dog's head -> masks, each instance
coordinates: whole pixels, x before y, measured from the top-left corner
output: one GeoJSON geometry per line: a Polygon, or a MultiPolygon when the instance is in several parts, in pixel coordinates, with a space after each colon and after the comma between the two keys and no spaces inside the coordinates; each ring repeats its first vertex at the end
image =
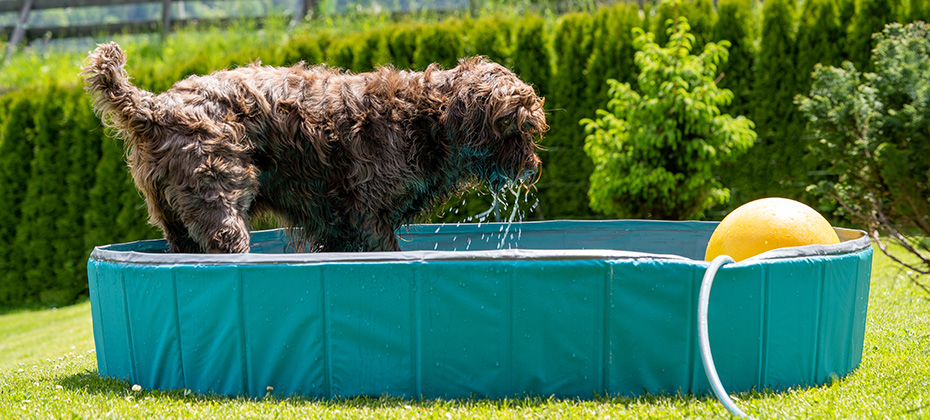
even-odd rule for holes
{"type": "Polygon", "coordinates": [[[538,96],[530,85],[523,82],[507,68],[481,57],[461,60],[459,66],[449,71],[449,77],[446,82],[451,91],[445,102],[442,118],[445,129],[450,133],[454,144],[467,160],[468,171],[497,189],[508,183],[526,183],[535,181],[541,162],[537,154],[539,138],[548,130],[543,107],[544,99],[538,96]]]}

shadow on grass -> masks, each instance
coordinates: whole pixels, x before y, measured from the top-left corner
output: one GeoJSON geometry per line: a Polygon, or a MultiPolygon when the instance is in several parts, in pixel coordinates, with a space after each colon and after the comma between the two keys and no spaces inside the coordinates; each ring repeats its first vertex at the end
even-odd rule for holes
{"type": "MultiPolygon", "coordinates": [[[[205,394],[186,390],[151,390],[147,389],[133,390],[133,384],[126,380],[102,377],[94,369],[61,378],[56,383],[68,390],[103,396],[124,398],[129,396],[146,397],[196,403],[212,402],[237,404],[249,402],[278,404],[283,403],[295,406],[306,405],[323,405],[336,408],[355,409],[383,409],[451,407],[472,407],[479,406],[502,410],[511,409],[535,409],[565,403],[577,403],[606,404],[621,407],[629,407],[646,405],[667,406],[701,404],[716,400],[713,395],[677,394],[646,394],[639,396],[605,396],[592,394],[591,398],[545,396],[535,395],[514,396],[503,398],[489,398],[478,396],[463,398],[403,398],[384,395],[324,398],[295,395],[284,397],[270,392],[263,397],[229,396],[209,393],[205,394]]],[[[770,398],[781,393],[771,390],[753,391],[738,394],[741,400],[770,398]]]]}
{"type": "Polygon", "coordinates": [[[90,300],[85,296],[83,296],[71,303],[58,305],[54,304],[40,304],[36,303],[16,305],[0,305],[0,316],[8,315],[12,315],[31,312],[37,312],[49,310],[58,310],[82,304],[90,300]]]}

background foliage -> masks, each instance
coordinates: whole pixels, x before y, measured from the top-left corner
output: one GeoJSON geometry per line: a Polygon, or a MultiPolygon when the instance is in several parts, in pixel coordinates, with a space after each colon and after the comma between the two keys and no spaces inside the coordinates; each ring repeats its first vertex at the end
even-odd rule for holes
{"type": "MultiPolygon", "coordinates": [[[[577,219],[603,217],[589,207],[587,193],[593,164],[583,151],[584,131],[578,120],[607,105],[609,77],[624,83],[635,82],[631,29],[661,26],[674,11],[647,1],[642,9],[633,1],[606,5],[561,3],[551,9],[510,5],[487,8],[492,12],[400,15],[372,14],[322,15],[292,29],[282,22],[266,22],[261,29],[244,24],[226,29],[174,33],[163,40],[116,38],[129,52],[129,72],[138,86],[160,93],[183,77],[246,64],[259,59],[266,65],[291,65],[300,60],[365,71],[384,63],[420,69],[432,61],[451,66],[459,56],[485,54],[511,67],[545,94],[551,129],[544,141],[542,176],[532,199],[519,203],[527,219],[577,219]]],[[[109,138],[92,112],[77,72],[84,54],[44,49],[19,54],[0,70],[0,219],[0,305],[71,303],[86,292],[85,258],[94,245],[155,237],[159,234],[146,225],[142,201],[129,180],[118,141],[109,138]]],[[[727,39],[731,44],[729,63],[721,68],[721,87],[734,91],[733,105],[720,111],[745,116],[757,123],[757,145],[736,161],[719,169],[719,182],[731,190],[731,202],[708,211],[705,217],[718,218],[738,204],[769,194],[814,201],[805,188],[830,176],[823,159],[803,160],[812,141],[791,99],[809,88],[809,76],[816,61],[832,64],[868,55],[872,32],[887,22],[930,18],[926,0],[891,2],[883,0],[765,0],[718,0],[684,1],[679,13],[692,23],[698,49],[706,42],[727,39]],[[814,42],[826,38],[846,41],[814,42]]],[[[454,222],[488,210],[489,196],[470,195],[450,204],[434,220],[454,222]]]]}
{"type": "Polygon", "coordinates": [[[597,109],[597,119],[582,119],[586,132],[585,151],[594,162],[589,193],[591,207],[606,214],[623,218],[643,218],[680,220],[699,218],[708,208],[728,202],[729,192],[713,175],[722,162],[734,160],[752,146],[756,135],[749,120],[720,113],[720,106],[728,105],[732,99],[732,91],[718,88],[716,81],[718,65],[727,60],[729,41],[705,42],[699,54],[692,54],[695,38],[685,17],[679,17],[676,24],[669,21],[667,44],[663,47],[655,42],[655,34],[634,29],[635,63],[640,72],[635,89],[629,85],[610,78],[608,110],[597,109]]]}
{"type": "MultiPolygon", "coordinates": [[[[860,73],[853,63],[846,62],[841,68],[817,66],[810,95],[797,98],[800,108],[810,120],[810,127],[819,140],[812,149],[822,160],[830,162],[829,171],[833,176],[817,185],[820,190],[838,199],[846,211],[866,226],[882,250],[887,252],[885,240],[895,241],[911,258],[889,255],[899,261],[912,260],[906,266],[915,273],[930,274],[930,247],[926,241],[911,240],[911,234],[917,233],[924,238],[930,236],[930,163],[927,159],[930,149],[930,26],[921,21],[904,26],[897,24],[888,25],[876,38],[877,44],[868,66],[873,72],[860,73]]],[[[930,291],[930,285],[924,285],[925,290],[930,291]]]]}

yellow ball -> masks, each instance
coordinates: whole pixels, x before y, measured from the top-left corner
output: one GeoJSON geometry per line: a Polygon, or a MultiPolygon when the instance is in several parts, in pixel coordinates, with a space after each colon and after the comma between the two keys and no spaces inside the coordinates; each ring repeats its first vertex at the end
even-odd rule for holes
{"type": "Polygon", "coordinates": [[[737,262],[769,250],[786,247],[819,244],[835,244],[840,242],[836,232],[826,219],[811,207],[793,200],[782,198],[764,198],[747,203],[734,210],[723,219],[713,233],[709,241],[704,259],[709,261],[720,255],[729,255],[737,262]]]}

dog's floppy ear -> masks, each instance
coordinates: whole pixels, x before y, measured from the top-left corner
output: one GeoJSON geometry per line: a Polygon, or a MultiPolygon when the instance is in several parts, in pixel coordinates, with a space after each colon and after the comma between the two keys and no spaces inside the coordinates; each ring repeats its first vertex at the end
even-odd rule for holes
{"type": "Polygon", "coordinates": [[[445,102],[440,122],[447,128],[455,131],[462,135],[471,136],[475,134],[474,130],[487,125],[488,111],[488,104],[491,94],[491,86],[483,80],[482,76],[474,72],[471,63],[463,63],[455,69],[450,77],[450,89],[445,102]]]}

